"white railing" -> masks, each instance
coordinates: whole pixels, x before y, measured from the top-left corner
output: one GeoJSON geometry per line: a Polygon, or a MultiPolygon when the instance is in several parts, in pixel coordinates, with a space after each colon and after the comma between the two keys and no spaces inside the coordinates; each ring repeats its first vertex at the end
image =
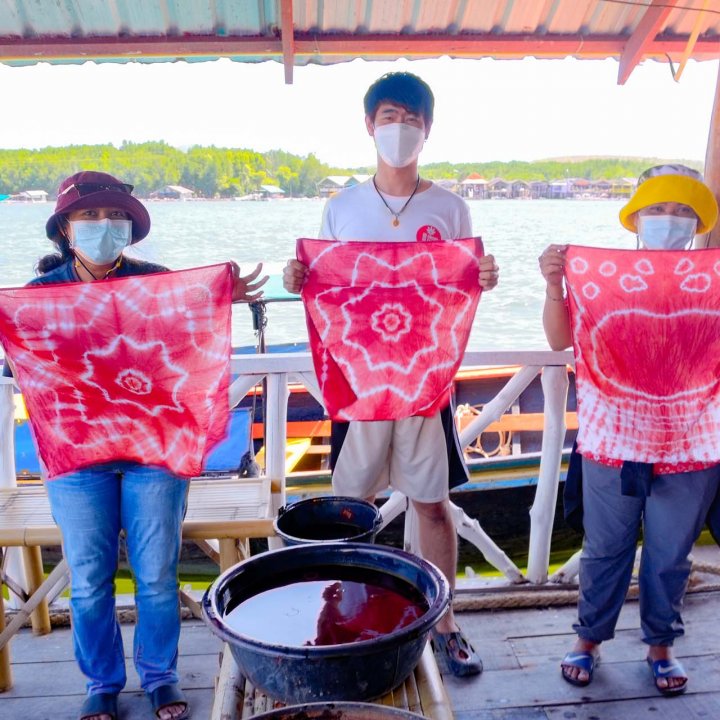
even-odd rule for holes
{"type": "MultiPolygon", "coordinates": [[[[467,446],[506,411],[541,371],[545,406],[544,430],[538,483],[534,502],[530,511],[531,529],[527,572],[525,576],[473,519],[467,517],[459,507],[453,505],[453,517],[459,534],[476,545],[490,563],[499,569],[510,583],[529,581],[538,584],[547,582],[551,537],[558,489],[560,465],[565,434],[565,415],[568,387],[567,366],[574,361],[571,352],[530,351],[467,352],[462,367],[520,366],[518,370],[491,402],[486,403],[482,411],[461,433],[461,444],[467,446]]],[[[289,381],[300,382],[322,404],[321,397],[309,353],[283,353],[276,354],[236,355],[232,356],[232,373],[237,376],[230,389],[230,404],[233,408],[259,381],[266,380],[265,473],[273,485],[273,512],[285,504],[285,462],[288,385],[289,381]]],[[[16,486],[14,459],[14,408],[11,379],[0,379],[0,487],[16,486]]],[[[404,499],[395,497],[382,508],[386,523],[406,509],[404,499]]],[[[570,583],[577,571],[571,563],[556,573],[552,578],[570,583]]]]}
{"type": "MultiPolygon", "coordinates": [[[[494,352],[470,352],[465,355],[462,367],[510,366],[517,364],[520,368],[493,400],[485,404],[483,411],[460,433],[463,448],[474,440],[509,408],[541,371],[545,403],[545,416],[539,476],[534,503],[530,511],[531,529],[527,571],[525,576],[473,519],[467,517],[459,507],[453,505],[453,517],[459,534],[476,545],[487,559],[513,583],[528,581],[538,584],[548,581],[550,548],[565,433],[565,416],[568,387],[567,366],[573,363],[572,353],[545,351],[498,351],[494,352]]],[[[231,388],[231,406],[235,405],[260,379],[267,378],[266,440],[265,445],[266,473],[276,490],[273,497],[275,513],[285,501],[285,458],[288,381],[300,382],[322,404],[321,398],[309,353],[233,355],[231,371],[239,376],[231,388]]],[[[384,523],[388,522],[407,508],[402,496],[393,496],[383,508],[384,523]]],[[[565,567],[552,577],[571,583],[574,576],[565,567]]],[[[409,545],[413,546],[411,529],[406,535],[409,545]]]]}

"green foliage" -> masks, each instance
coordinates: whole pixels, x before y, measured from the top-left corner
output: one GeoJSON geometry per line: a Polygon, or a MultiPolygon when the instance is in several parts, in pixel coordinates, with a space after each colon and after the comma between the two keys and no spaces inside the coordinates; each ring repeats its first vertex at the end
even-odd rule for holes
{"type": "Polygon", "coordinates": [[[35,150],[20,149],[0,150],[0,194],[12,194],[27,190],[45,190],[53,195],[62,180],[77,171],[90,169],[107,172],[135,186],[135,193],[142,197],[167,185],[181,185],[193,190],[198,196],[207,198],[241,196],[255,192],[264,184],[279,185],[289,197],[317,196],[317,182],[327,175],[354,173],[350,170],[336,168],[322,163],[312,154],[302,158],[277,149],[263,154],[248,149],[193,146],[184,152],[163,142],[132,143],[124,141],[119,149],[111,145],[52,147],[35,150]]]}
{"type": "MultiPolygon", "coordinates": [[[[316,197],[318,182],[328,175],[349,175],[373,172],[370,168],[343,169],[324,164],[312,154],[302,158],[279,149],[261,153],[248,149],[193,146],[185,152],[162,142],[135,143],[124,141],[119,149],[111,145],[52,147],[37,150],[17,149],[0,150],[0,194],[11,194],[26,190],[47,190],[52,196],[63,179],[74,172],[90,169],[108,172],[136,186],[136,194],[142,197],[167,185],[183,185],[205,198],[242,196],[256,192],[262,184],[279,185],[289,197],[316,197]]],[[[661,161],[657,159],[637,158],[562,158],[528,162],[435,163],[423,166],[420,171],[426,178],[462,180],[474,172],[489,180],[498,177],[508,180],[553,180],[570,177],[594,180],[636,177],[646,168],[661,161]]],[[[700,170],[700,163],[685,162],[700,170]]]]}
{"type": "Polygon", "coordinates": [[[519,161],[502,162],[498,161],[454,164],[446,163],[433,163],[422,167],[422,175],[430,179],[454,179],[462,182],[469,174],[476,173],[488,181],[498,177],[507,180],[523,180],[528,182],[535,180],[553,181],[565,178],[583,178],[589,180],[609,180],[625,178],[636,178],[648,167],[666,162],[681,162],[698,170],[702,170],[702,164],[696,161],[678,160],[665,160],[654,158],[589,157],[579,158],[557,158],[531,162],[519,161]]]}

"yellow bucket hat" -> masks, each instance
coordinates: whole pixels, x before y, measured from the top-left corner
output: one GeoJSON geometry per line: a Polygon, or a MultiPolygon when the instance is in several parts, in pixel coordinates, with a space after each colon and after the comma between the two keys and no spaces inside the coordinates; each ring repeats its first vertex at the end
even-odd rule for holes
{"type": "Polygon", "coordinates": [[[686,204],[694,210],[698,217],[697,235],[707,233],[715,226],[718,218],[718,204],[711,190],[702,180],[700,173],[684,166],[674,165],[652,167],[640,176],[636,190],[630,200],[620,211],[619,215],[621,224],[628,230],[637,233],[637,229],[635,213],[656,203],[675,202],[686,204]]]}

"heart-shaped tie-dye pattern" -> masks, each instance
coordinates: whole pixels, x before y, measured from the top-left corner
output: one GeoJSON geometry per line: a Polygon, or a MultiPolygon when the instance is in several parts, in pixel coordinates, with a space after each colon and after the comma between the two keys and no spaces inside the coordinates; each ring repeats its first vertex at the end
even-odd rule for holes
{"type": "Polygon", "coordinates": [[[566,271],[576,361],[579,424],[578,443],[580,450],[601,457],[648,462],[714,462],[720,460],[720,375],[718,371],[720,342],[720,251],[686,252],[622,251],[572,246],[568,252],[566,271]]]}

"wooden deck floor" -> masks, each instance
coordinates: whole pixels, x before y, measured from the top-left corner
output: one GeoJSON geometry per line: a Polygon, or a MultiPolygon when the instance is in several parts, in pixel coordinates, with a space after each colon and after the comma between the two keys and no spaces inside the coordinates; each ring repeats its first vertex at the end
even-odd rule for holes
{"type": "MultiPolygon", "coordinates": [[[[720,592],[688,594],[685,613],[686,635],[676,643],[676,651],[692,677],[687,695],[668,699],[659,696],[653,687],[640,637],[637,602],[628,602],[623,609],[616,639],[606,644],[594,682],[587,688],[573,688],[560,678],[559,661],[574,639],[571,626],[575,616],[574,607],[460,613],[459,620],[484,659],[485,671],[481,676],[468,679],[444,678],[457,720],[683,720],[711,720],[720,717],[720,592]]],[[[0,719],[5,720],[75,720],[82,699],[84,681],[73,659],[69,629],[56,629],[49,635],[37,638],[25,630],[11,642],[15,688],[0,696],[0,719]]],[[[179,666],[181,682],[191,702],[194,720],[209,719],[221,645],[199,621],[183,622],[179,666]]],[[[149,705],[139,690],[137,677],[129,662],[129,685],[121,697],[121,717],[125,720],[152,719],[149,705]]],[[[720,552],[714,547],[704,553],[704,559],[720,563],[720,552]]],[[[127,648],[131,648],[132,626],[122,626],[127,648]]]]}

